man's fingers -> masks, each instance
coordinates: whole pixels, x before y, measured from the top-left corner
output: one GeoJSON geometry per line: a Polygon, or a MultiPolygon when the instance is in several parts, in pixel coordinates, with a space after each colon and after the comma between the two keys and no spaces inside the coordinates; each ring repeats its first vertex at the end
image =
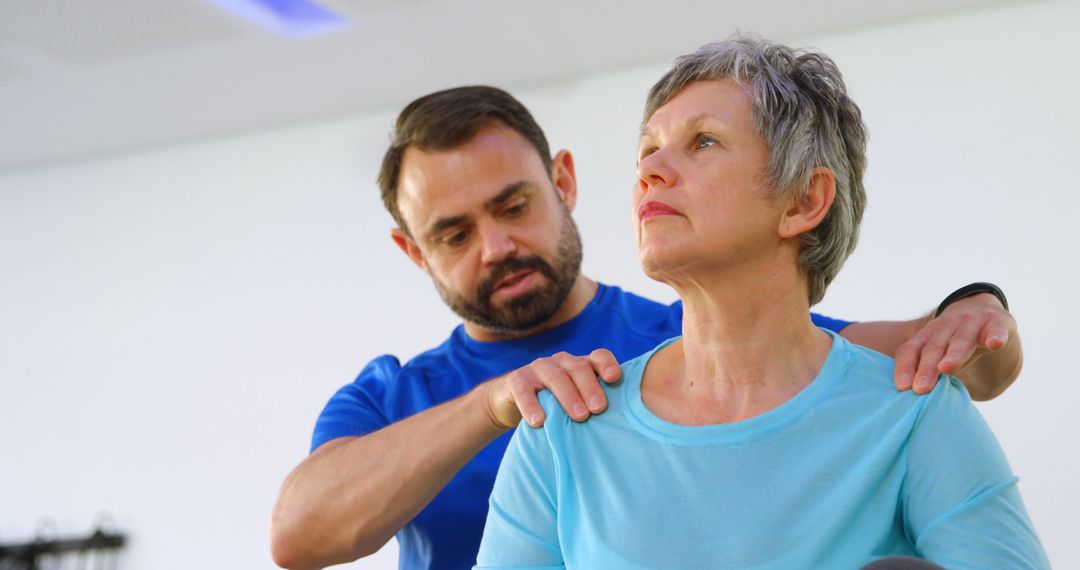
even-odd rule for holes
{"type": "Polygon", "coordinates": [[[545,420],[545,414],[538,401],[537,392],[539,385],[534,372],[526,367],[515,372],[508,380],[511,393],[523,419],[532,427],[541,427],[545,420]]]}
{"type": "MultiPolygon", "coordinates": [[[[541,385],[553,394],[561,406],[571,418],[577,421],[583,421],[588,418],[590,414],[579,390],[575,383],[571,378],[568,370],[564,368],[565,363],[556,364],[549,359],[535,362],[532,366],[536,372],[541,385]]],[[[594,376],[593,383],[598,384],[594,376]]],[[[586,363],[586,367],[591,368],[586,363]]]]}
{"type": "Polygon", "coordinates": [[[902,345],[896,350],[895,357],[895,363],[894,382],[897,388],[902,391],[907,390],[911,388],[925,341],[923,337],[916,335],[902,345]]]}
{"type": "Polygon", "coordinates": [[[606,397],[598,379],[594,364],[590,358],[575,358],[564,363],[563,367],[569,375],[590,413],[601,413],[606,407],[606,397]]]}
{"type": "Polygon", "coordinates": [[[938,366],[945,354],[948,346],[949,340],[952,336],[951,331],[944,329],[932,335],[923,347],[919,359],[919,363],[914,377],[913,390],[919,394],[925,394],[931,391],[936,383],[938,374],[938,366]]]}
{"type": "Polygon", "coordinates": [[[1004,316],[991,319],[982,330],[982,344],[987,350],[996,351],[1004,347],[1009,342],[1011,326],[1013,323],[1010,316],[1004,316]]]}
{"type": "Polygon", "coordinates": [[[971,358],[977,348],[979,329],[978,325],[966,325],[956,330],[949,342],[947,351],[937,366],[937,371],[948,374],[956,374],[971,358]]]}
{"type": "Polygon", "coordinates": [[[610,382],[618,379],[621,374],[617,361],[610,351],[599,349],[587,356],[578,357],[561,352],[553,356],[539,359],[513,373],[509,380],[512,395],[519,411],[527,423],[535,428],[541,426],[546,418],[536,392],[545,389],[549,390],[569,417],[577,421],[584,421],[593,414],[604,411],[608,403],[598,376],[610,382]]]}
{"type": "Polygon", "coordinates": [[[604,349],[595,349],[588,357],[598,375],[607,383],[611,383],[617,381],[621,376],[621,369],[617,360],[613,354],[608,350],[604,349]]]}
{"type": "Polygon", "coordinates": [[[903,390],[911,387],[918,395],[930,392],[936,383],[939,373],[956,374],[966,365],[987,351],[999,350],[1004,347],[1015,330],[1015,321],[992,295],[978,295],[952,303],[940,317],[931,320],[896,350],[896,367],[894,380],[898,389],[903,390]]]}

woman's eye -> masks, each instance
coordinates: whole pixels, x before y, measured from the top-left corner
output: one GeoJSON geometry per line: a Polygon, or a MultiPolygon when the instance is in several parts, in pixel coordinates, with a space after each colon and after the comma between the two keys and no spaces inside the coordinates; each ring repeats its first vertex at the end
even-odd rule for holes
{"type": "Polygon", "coordinates": [[[698,135],[695,145],[697,149],[706,148],[712,146],[718,142],[714,139],[706,135],[698,135]]]}

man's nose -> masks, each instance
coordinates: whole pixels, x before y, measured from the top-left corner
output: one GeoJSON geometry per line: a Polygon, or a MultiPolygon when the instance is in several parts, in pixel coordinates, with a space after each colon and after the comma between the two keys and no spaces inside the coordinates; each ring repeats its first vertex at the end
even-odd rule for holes
{"type": "Polygon", "coordinates": [[[498,263],[511,256],[516,252],[517,248],[516,244],[508,232],[498,224],[494,223],[482,224],[479,229],[482,247],[481,258],[482,263],[488,265],[498,263]]]}

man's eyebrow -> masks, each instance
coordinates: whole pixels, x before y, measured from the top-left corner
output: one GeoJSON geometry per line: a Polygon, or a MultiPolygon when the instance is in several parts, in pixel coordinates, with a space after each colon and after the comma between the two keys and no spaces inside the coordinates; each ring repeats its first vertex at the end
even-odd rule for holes
{"type": "MultiPolygon", "coordinates": [[[[515,195],[529,187],[529,183],[525,181],[518,181],[508,185],[495,196],[485,201],[484,206],[485,210],[492,211],[496,209],[515,195]]],[[[460,225],[464,222],[468,221],[469,215],[459,215],[442,218],[431,224],[425,235],[431,240],[440,233],[448,228],[460,225]]]]}
{"type": "Polygon", "coordinates": [[[508,185],[495,196],[485,201],[484,206],[485,210],[492,211],[496,209],[511,198],[516,194],[526,189],[530,184],[525,181],[518,181],[508,185]]]}
{"type": "Polygon", "coordinates": [[[438,220],[431,225],[425,235],[430,239],[433,239],[437,234],[441,233],[445,229],[459,225],[468,219],[468,215],[459,215],[455,216],[447,217],[438,220]]]}

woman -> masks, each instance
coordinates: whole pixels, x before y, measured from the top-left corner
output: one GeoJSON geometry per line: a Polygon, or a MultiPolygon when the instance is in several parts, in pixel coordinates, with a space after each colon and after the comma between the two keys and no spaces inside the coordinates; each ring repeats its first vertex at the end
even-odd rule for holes
{"type": "Polygon", "coordinates": [[[1002,452],[958,381],[948,378],[923,400],[909,393],[893,394],[891,360],[813,326],[807,316],[855,245],[865,199],[862,180],[866,136],[859,113],[831,59],[746,37],[737,37],[681,58],[649,93],[641,139],[634,204],[639,252],[646,275],[674,287],[684,304],[683,335],[623,365],[623,382],[609,390],[609,411],[582,424],[571,421],[548,394],[541,395],[549,420],[543,429],[518,429],[498,473],[478,562],[478,568],[855,568],[884,556],[915,555],[952,568],[1048,568],[1002,452]]]}

